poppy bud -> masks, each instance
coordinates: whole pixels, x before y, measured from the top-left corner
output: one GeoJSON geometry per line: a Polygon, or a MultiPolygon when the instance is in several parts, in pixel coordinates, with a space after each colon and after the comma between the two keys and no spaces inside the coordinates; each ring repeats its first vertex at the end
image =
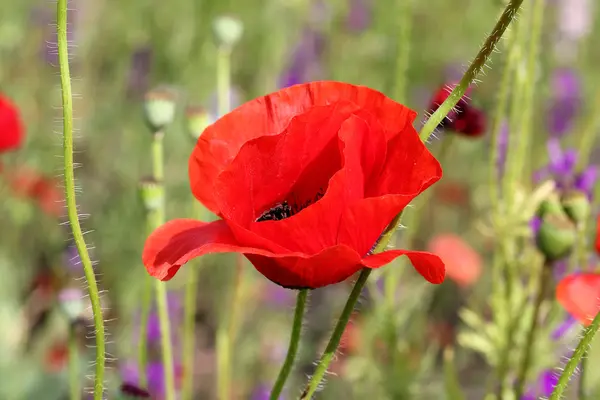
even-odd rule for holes
{"type": "Polygon", "coordinates": [[[162,130],[174,120],[176,99],[173,91],[165,87],[160,87],[150,91],[146,94],[144,107],[146,120],[153,133],[156,133],[162,130]]]}
{"type": "Polygon", "coordinates": [[[545,200],[541,202],[538,209],[537,214],[541,219],[548,215],[557,215],[567,217],[567,215],[556,192],[551,194],[545,200]]]}
{"type": "Polygon", "coordinates": [[[187,129],[189,134],[193,140],[197,140],[201,135],[206,127],[210,126],[210,117],[204,108],[197,106],[191,106],[187,108],[185,113],[187,125],[187,129]]]}
{"type": "Polygon", "coordinates": [[[578,191],[572,191],[565,194],[562,199],[562,204],[566,213],[573,222],[577,224],[581,223],[585,221],[589,218],[591,211],[590,203],[585,193],[578,191]]]}
{"type": "Polygon", "coordinates": [[[69,321],[75,321],[79,319],[83,314],[85,310],[84,301],[84,296],[81,290],[74,288],[68,288],[63,290],[58,294],[59,306],[62,313],[66,316],[69,321]]]}
{"type": "Polygon", "coordinates": [[[243,23],[238,19],[231,16],[220,16],[215,19],[213,23],[213,28],[216,39],[219,46],[232,47],[239,41],[243,33],[243,23]]]}
{"type": "Polygon", "coordinates": [[[151,178],[146,178],[141,181],[140,186],[140,191],[141,197],[147,212],[151,212],[156,210],[163,205],[164,199],[163,188],[161,184],[155,180],[151,178]]]}
{"type": "Polygon", "coordinates": [[[538,248],[546,258],[550,262],[561,259],[568,255],[574,247],[576,240],[576,228],[572,221],[567,217],[560,214],[548,214],[542,219],[536,240],[536,244],[538,248]]]}

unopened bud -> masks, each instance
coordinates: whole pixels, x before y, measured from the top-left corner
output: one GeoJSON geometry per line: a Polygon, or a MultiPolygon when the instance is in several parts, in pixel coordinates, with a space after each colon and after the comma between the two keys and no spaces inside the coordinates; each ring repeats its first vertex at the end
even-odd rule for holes
{"type": "Polygon", "coordinates": [[[567,256],[573,249],[577,238],[575,225],[569,218],[554,214],[550,214],[543,217],[536,239],[536,244],[541,253],[545,256],[547,261],[557,261],[567,256]]]}
{"type": "Polygon", "coordinates": [[[145,103],[144,105],[146,121],[153,133],[161,132],[165,127],[173,122],[175,114],[176,102],[176,96],[173,90],[166,87],[160,87],[148,92],[145,97],[145,103]]]}
{"type": "Polygon", "coordinates": [[[540,203],[537,214],[540,218],[544,218],[545,216],[550,215],[562,216],[566,217],[567,215],[561,203],[560,199],[557,194],[554,192],[544,200],[540,203]]]}
{"type": "Polygon", "coordinates": [[[161,184],[152,178],[146,178],[141,181],[140,186],[140,193],[142,200],[147,212],[151,212],[156,210],[163,206],[164,200],[164,194],[162,184],[161,184]]]}
{"type": "Polygon", "coordinates": [[[211,124],[211,120],[209,115],[204,108],[197,106],[191,106],[186,109],[185,113],[187,124],[187,128],[189,134],[193,140],[197,140],[201,135],[206,128],[211,124]]]}
{"type": "Polygon", "coordinates": [[[590,203],[586,194],[582,192],[578,191],[572,191],[565,194],[562,199],[562,204],[566,213],[569,217],[575,224],[579,224],[585,221],[589,218],[591,212],[591,208],[590,203]]]}
{"type": "Polygon", "coordinates": [[[216,39],[219,46],[224,46],[230,48],[234,46],[240,39],[243,33],[243,23],[238,19],[231,16],[220,16],[215,19],[213,23],[213,28],[216,39]]]}

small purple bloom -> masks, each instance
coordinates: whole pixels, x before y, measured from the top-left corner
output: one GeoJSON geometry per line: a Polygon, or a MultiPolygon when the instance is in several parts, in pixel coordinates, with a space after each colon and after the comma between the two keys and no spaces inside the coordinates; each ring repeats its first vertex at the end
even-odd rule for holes
{"type": "MultiPolygon", "coordinates": [[[[182,311],[181,302],[178,294],[174,292],[170,292],[167,298],[167,302],[169,314],[169,318],[171,322],[171,326],[175,327],[179,326],[183,316],[182,311]]],[[[157,310],[154,306],[148,318],[147,331],[147,338],[150,345],[158,344],[161,338],[161,334],[160,323],[157,310]]],[[[178,338],[177,329],[172,329],[172,339],[178,338]]]]}
{"type": "Polygon", "coordinates": [[[561,68],[554,71],[552,79],[552,89],[553,93],[550,103],[548,114],[548,131],[554,137],[560,138],[572,130],[578,113],[581,107],[581,86],[579,78],[573,69],[567,68],[561,68]]]}
{"type": "Polygon", "coordinates": [[[553,138],[548,141],[548,150],[550,161],[547,166],[535,172],[534,177],[534,181],[538,182],[544,179],[551,178],[555,181],[558,189],[562,191],[578,190],[586,194],[591,200],[594,185],[597,179],[597,166],[590,166],[579,172],[576,170],[577,160],[577,152],[572,149],[562,151],[559,140],[553,138]]]}
{"type": "Polygon", "coordinates": [[[359,33],[367,29],[371,22],[372,16],[372,0],[350,0],[349,11],[347,16],[346,23],[347,29],[353,32],[359,33]]]}
{"type": "Polygon", "coordinates": [[[558,382],[558,376],[551,370],[546,370],[541,373],[535,386],[529,390],[525,395],[521,397],[521,400],[536,400],[540,398],[546,398],[550,396],[558,382]]]}
{"type": "MultiPolygon", "coordinates": [[[[150,394],[152,398],[157,400],[164,398],[165,391],[164,372],[164,366],[159,362],[150,362],[146,368],[148,386],[146,389],[150,394]]],[[[134,386],[139,385],[139,369],[135,363],[126,363],[121,371],[122,383],[134,386]]]]}
{"type": "Polygon", "coordinates": [[[311,73],[319,69],[320,60],[325,48],[324,36],[313,29],[306,29],[302,35],[299,42],[293,52],[287,69],[280,78],[279,86],[283,88],[306,82],[312,79],[311,73]]]}
{"type": "Polygon", "coordinates": [[[570,331],[572,327],[576,325],[578,323],[576,319],[570,315],[568,315],[562,323],[558,325],[556,329],[552,332],[551,337],[554,340],[558,340],[563,337],[566,333],[570,331]]]}

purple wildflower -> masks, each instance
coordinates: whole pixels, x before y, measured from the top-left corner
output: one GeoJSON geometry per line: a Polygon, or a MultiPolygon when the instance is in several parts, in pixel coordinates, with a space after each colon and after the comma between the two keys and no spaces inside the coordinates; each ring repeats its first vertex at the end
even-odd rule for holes
{"type": "Polygon", "coordinates": [[[530,388],[526,394],[522,396],[520,400],[535,400],[539,398],[546,398],[550,396],[558,382],[558,378],[555,373],[551,370],[545,370],[539,377],[534,387],[530,388]]]}
{"type": "MultiPolygon", "coordinates": [[[[172,292],[168,294],[167,301],[169,316],[171,322],[171,326],[175,327],[179,326],[183,316],[182,311],[181,301],[177,293],[172,292]]],[[[148,318],[147,331],[147,337],[150,345],[159,343],[161,336],[160,324],[157,310],[153,308],[148,318]]],[[[172,333],[173,339],[178,338],[177,330],[173,328],[172,333]]]]}
{"type": "Polygon", "coordinates": [[[283,88],[306,82],[313,79],[312,74],[319,69],[320,60],[325,48],[324,36],[313,29],[306,29],[302,35],[300,40],[292,54],[288,69],[284,72],[280,78],[279,86],[283,88]]]}
{"type": "MultiPolygon", "coordinates": [[[[149,392],[152,399],[159,400],[163,399],[165,394],[164,369],[163,365],[159,362],[152,362],[148,364],[146,369],[148,386],[146,390],[149,392]]],[[[136,364],[132,363],[126,363],[121,371],[121,375],[123,383],[134,387],[139,385],[139,370],[136,364]]],[[[175,365],[176,373],[177,378],[177,372],[180,372],[180,365],[175,365]]]]}
{"type": "Polygon", "coordinates": [[[577,153],[574,149],[569,149],[565,151],[562,150],[558,139],[550,139],[547,144],[550,161],[547,166],[537,171],[534,176],[534,180],[538,182],[545,179],[550,178],[554,180],[559,191],[577,190],[583,192],[591,199],[595,183],[598,177],[598,171],[596,166],[588,166],[582,171],[578,172],[576,168],[577,162],[577,153]]]}
{"type": "Polygon", "coordinates": [[[367,29],[371,22],[372,16],[372,0],[350,0],[349,9],[346,21],[346,26],[349,31],[359,33],[367,29]]]}
{"type": "Polygon", "coordinates": [[[581,106],[581,86],[579,78],[573,69],[567,68],[560,68],[554,71],[552,82],[552,89],[553,93],[549,108],[547,125],[550,135],[554,137],[560,138],[572,130],[576,118],[581,106]]]}

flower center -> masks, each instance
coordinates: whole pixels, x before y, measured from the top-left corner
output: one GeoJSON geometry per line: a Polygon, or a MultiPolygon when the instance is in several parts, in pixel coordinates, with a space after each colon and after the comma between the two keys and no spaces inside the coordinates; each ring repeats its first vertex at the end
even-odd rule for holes
{"type": "Polygon", "coordinates": [[[263,212],[256,222],[267,221],[276,221],[285,219],[291,217],[310,205],[316,202],[324,196],[325,192],[321,187],[314,197],[302,202],[296,200],[296,199],[289,201],[285,200],[280,203],[263,212]]]}

